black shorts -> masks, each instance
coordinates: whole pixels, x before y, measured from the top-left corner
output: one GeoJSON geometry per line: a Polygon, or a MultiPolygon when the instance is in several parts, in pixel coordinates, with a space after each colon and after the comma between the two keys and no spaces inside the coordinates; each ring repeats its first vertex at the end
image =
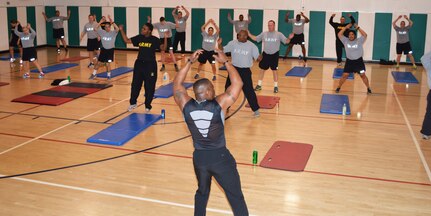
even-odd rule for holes
{"type": "Polygon", "coordinates": [[[401,43],[403,44],[397,43],[396,46],[396,50],[397,54],[400,54],[404,53],[405,55],[410,54],[412,54],[412,50],[411,47],[410,42],[405,42],[407,43],[401,43]]]}
{"type": "Polygon", "coordinates": [[[362,56],[361,58],[354,60],[346,59],[345,67],[344,68],[343,73],[357,73],[361,74],[365,73],[366,70],[364,62],[362,56]]]}
{"type": "Polygon", "coordinates": [[[199,55],[198,59],[199,63],[205,64],[207,61],[212,64],[215,64],[215,60],[213,56],[215,53],[216,52],[212,51],[203,50],[203,53],[200,55],[199,55]]]}
{"type": "Polygon", "coordinates": [[[12,38],[9,44],[9,47],[16,47],[21,48],[22,46],[22,44],[18,37],[12,37],[12,38]],[[19,39],[19,43],[18,45],[18,41],[19,39]]]}
{"type": "Polygon", "coordinates": [[[114,48],[110,49],[107,49],[101,48],[101,50],[98,61],[101,62],[105,63],[109,63],[114,61],[114,48]]]}
{"type": "Polygon", "coordinates": [[[305,46],[304,35],[303,33],[300,34],[294,34],[294,37],[291,39],[290,44],[295,44],[293,45],[300,44],[304,44],[305,46]]]}
{"type": "Polygon", "coordinates": [[[36,60],[37,60],[37,53],[35,48],[34,47],[31,47],[27,48],[23,48],[23,53],[22,60],[24,61],[28,61],[32,62],[36,60]]]}
{"type": "Polygon", "coordinates": [[[61,29],[53,29],[53,38],[57,39],[61,39],[64,38],[64,28],[59,28],[61,29]]]}
{"type": "Polygon", "coordinates": [[[271,70],[278,70],[279,54],[278,50],[276,53],[272,54],[266,54],[264,51],[262,54],[263,58],[262,59],[259,63],[259,68],[263,70],[267,70],[267,69],[271,68],[271,70]]]}
{"type": "MultiPolygon", "coordinates": [[[[167,37],[167,46],[165,47],[165,51],[173,50],[172,41],[170,36],[168,39],[167,37]]],[[[164,38],[160,38],[160,44],[163,45],[164,45],[164,38]]]]}
{"type": "Polygon", "coordinates": [[[96,38],[94,39],[88,39],[87,42],[87,51],[95,51],[100,49],[100,41],[96,38]]]}

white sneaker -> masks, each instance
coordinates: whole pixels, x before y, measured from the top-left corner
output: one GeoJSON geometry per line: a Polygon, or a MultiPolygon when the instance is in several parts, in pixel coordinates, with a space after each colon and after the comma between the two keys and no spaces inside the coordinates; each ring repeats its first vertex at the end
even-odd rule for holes
{"type": "Polygon", "coordinates": [[[14,61],[17,59],[13,58],[10,58],[10,63],[16,62],[14,61]]]}
{"type": "Polygon", "coordinates": [[[138,107],[137,106],[136,104],[133,104],[129,106],[128,109],[129,112],[138,107]]]}
{"type": "Polygon", "coordinates": [[[149,113],[151,110],[152,109],[146,108],[145,111],[147,113],[149,113]]]}
{"type": "Polygon", "coordinates": [[[260,114],[259,110],[255,110],[257,111],[254,111],[254,117],[259,117],[260,115],[260,114]]]}
{"type": "Polygon", "coordinates": [[[428,135],[422,134],[422,138],[425,140],[429,140],[431,137],[431,135],[428,135]]]}
{"type": "Polygon", "coordinates": [[[23,64],[23,60],[21,58],[19,62],[20,64],[21,66],[23,64]]]}

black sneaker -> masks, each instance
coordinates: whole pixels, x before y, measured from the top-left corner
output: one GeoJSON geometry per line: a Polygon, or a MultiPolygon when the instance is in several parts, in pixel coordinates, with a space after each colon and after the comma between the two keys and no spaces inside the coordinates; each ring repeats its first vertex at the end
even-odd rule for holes
{"type": "Polygon", "coordinates": [[[161,71],[165,71],[165,66],[163,65],[160,70],[161,71]]]}
{"type": "Polygon", "coordinates": [[[57,51],[57,53],[60,53],[60,48],[58,48],[57,51]]]}
{"type": "Polygon", "coordinates": [[[212,81],[216,81],[216,76],[213,76],[212,81]]]}
{"type": "Polygon", "coordinates": [[[90,68],[94,67],[94,64],[91,62],[90,62],[87,67],[90,68]]]}
{"type": "Polygon", "coordinates": [[[179,70],[178,65],[176,64],[174,66],[177,73],[179,70]]]}
{"type": "Polygon", "coordinates": [[[340,88],[338,88],[334,91],[337,93],[341,92],[340,91],[340,88]]]}
{"type": "Polygon", "coordinates": [[[367,94],[372,94],[372,92],[370,88],[367,88],[367,94]]]}
{"type": "Polygon", "coordinates": [[[277,93],[278,93],[279,89],[278,91],[278,87],[274,87],[274,91],[272,92],[277,93]]]}
{"type": "Polygon", "coordinates": [[[194,79],[198,79],[200,77],[199,74],[195,74],[194,79]]]}
{"type": "Polygon", "coordinates": [[[254,90],[257,91],[258,91],[262,90],[262,86],[258,85],[257,84],[254,90]]]}

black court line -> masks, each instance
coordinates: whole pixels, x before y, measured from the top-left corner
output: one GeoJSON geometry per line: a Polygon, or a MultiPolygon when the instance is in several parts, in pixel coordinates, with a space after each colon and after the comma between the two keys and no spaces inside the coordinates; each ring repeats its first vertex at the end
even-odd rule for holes
{"type": "MultiPolygon", "coordinates": [[[[81,122],[95,123],[102,124],[107,124],[112,125],[113,123],[102,122],[87,120],[82,120],[70,118],[60,117],[51,116],[41,115],[29,114],[17,112],[17,113],[12,112],[0,111],[0,113],[12,114],[6,117],[9,117],[15,115],[30,116],[35,117],[32,119],[43,118],[48,118],[53,119],[64,120],[77,121],[76,125],[77,124],[81,122]]],[[[5,118],[4,116],[2,119],[5,118]]]]}
{"type": "MultiPolygon", "coordinates": [[[[1,176],[0,179],[5,179],[31,175],[44,173],[72,168],[84,166],[112,160],[129,156],[141,153],[155,149],[171,144],[172,144],[185,139],[191,137],[191,135],[187,135],[179,138],[175,140],[148,148],[134,152],[129,153],[112,157],[110,157],[98,160],[82,163],[66,166],[54,168],[35,171],[31,172],[16,174],[5,176],[1,176]]],[[[245,103],[246,99],[245,96],[240,106],[231,114],[224,119],[227,120],[237,113],[244,105],[245,103]]]]}

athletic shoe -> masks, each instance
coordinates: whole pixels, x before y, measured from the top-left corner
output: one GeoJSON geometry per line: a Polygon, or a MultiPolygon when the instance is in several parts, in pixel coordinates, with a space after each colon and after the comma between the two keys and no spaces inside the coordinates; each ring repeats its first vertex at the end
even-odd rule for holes
{"type": "Polygon", "coordinates": [[[340,62],[341,63],[337,63],[338,68],[339,67],[342,67],[342,63],[340,62]]]}
{"type": "Polygon", "coordinates": [[[259,110],[254,111],[254,115],[253,113],[254,117],[259,117],[260,115],[260,114],[259,110]]]}
{"type": "Polygon", "coordinates": [[[15,58],[10,58],[10,63],[13,63],[15,60],[15,58]]]}
{"type": "Polygon", "coordinates": [[[107,80],[111,80],[111,75],[107,75],[107,80]]]}
{"type": "Polygon", "coordinates": [[[65,48],[65,52],[68,52],[68,48],[65,48]]]}
{"type": "Polygon", "coordinates": [[[272,92],[277,93],[278,93],[279,89],[278,91],[278,87],[274,87],[274,91],[272,92]]]}
{"type": "Polygon", "coordinates": [[[175,64],[174,66],[177,73],[179,70],[178,65],[175,64]]]}
{"type": "Polygon", "coordinates": [[[417,67],[414,63],[413,68],[415,71],[417,68],[417,67]]]}
{"type": "Polygon", "coordinates": [[[216,76],[213,76],[212,81],[216,81],[216,76]]]}
{"type": "Polygon", "coordinates": [[[145,112],[148,113],[152,110],[149,108],[145,108],[145,112]]]}
{"type": "Polygon", "coordinates": [[[199,74],[195,74],[194,79],[198,79],[200,77],[199,74]]]}
{"type": "Polygon", "coordinates": [[[422,134],[422,138],[425,140],[429,140],[431,137],[431,135],[428,135],[422,134]]]}
{"type": "Polygon", "coordinates": [[[90,68],[94,67],[94,64],[91,62],[90,62],[87,67],[90,68]]]}
{"type": "Polygon", "coordinates": [[[96,78],[98,76],[95,74],[91,74],[89,78],[88,79],[92,80],[96,78]]]}
{"type": "Polygon", "coordinates": [[[340,88],[338,88],[334,91],[337,93],[341,92],[340,91],[340,88]]]}
{"type": "Polygon", "coordinates": [[[137,106],[136,104],[133,104],[129,106],[128,109],[129,112],[138,107],[137,106]]]}
{"type": "Polygon", "coordinates": [[[30,78],[30,74],[28,73],[24,73],[23,77],[24,79],[29,78],[30,78]]]}
{"type": "Polygon", "coordinates": [[[20,65],[24,64],[23,63],[23,60],[21,58],[20,60],[20,65]]]}
{"type": "Polygon", "coordinates": [[[39,78],[44,78],[45,74],[42,72],[39,73],[39,78]]]}
{"type": "Polygon", "coordinates": [[[165,66],[162,66],[160,70],[161,71],[165,71],[165,66]]]}
{"type": "Polygon", "coordinates": [[[57,52],[58,53],[60,53],[60,49],[58,47],[57,52]]]}
{"type": "Polygon", "coordinates": [[[397,69],[400,67],[398,63],[396,66],[397,69]]]}
{"type": "Polygon", "coordinates": [[[370,88],[367,88],[367,94],[372,94],[372,92],[370,88]]]}
{"type": "Polygon", "coordinates": [[[258,91],[262,90],[262,86],[258,85],[257,84],[254,90],[257,91],[258,91]]]}

